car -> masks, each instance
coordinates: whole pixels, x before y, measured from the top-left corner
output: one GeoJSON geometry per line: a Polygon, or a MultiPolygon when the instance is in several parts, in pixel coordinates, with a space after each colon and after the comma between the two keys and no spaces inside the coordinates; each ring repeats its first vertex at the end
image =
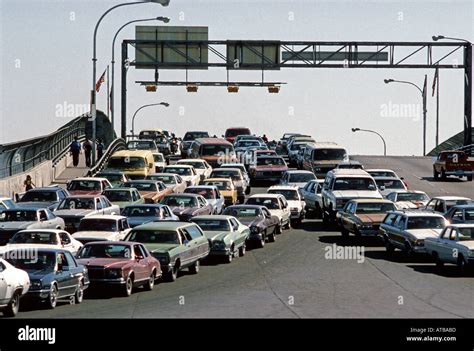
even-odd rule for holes
{"type": "Polygon", "coordinates": [[[354,199],[347,202],[343,209],[339,211],[336,216],[343,237],[347,237],[351,232],[357,236],[378,236],[379,227],[388,212],[397,210],[394,203],[385,199],[354,199]]]}
{"type": "Polygon", "coordinates": [[[209,178],[231,178],[234,184],[234,186],[237,191],[237,198],[238,202],[243,203],[245,200],[245,195],[250,194],[251,189],[249,184],[239,168],[214,168],[209,178]]]}
{"type": "Polygon", "coordinates": [[[203,183],[203,185],[208,186],[214,186],[217,188],[224,198],[225,206],[234,205],[237,203],[237,199],[238,197],[237,193],[237,189],[235,188],[233,180],[230,178],[207,178],[203,183]]]}
{"type": "Polygon", "coordinates": [[[0,253],[15,249],[28,250],[38,248],[51,248],[62,249],[70,251],[74,256],[83,245],[75,239],[67,232],[63,230],[51,229],[33,229],[31,230],[23,230],[16,233],[5,246],[0,248],[0,253]]]}
{"type": "Polygon", "coordinates": [[[288,141],[291,137],[297,136],[301,136],[303,134],[297,133],[284,133],[282,137],[280,138],[279,143],[286,151],[286,148],[288,141]]]}
{"type": "Polygon", "coordinates": [[[119,170],[126,174],[129,179],[145,179],[149,175],[155,172],[155,164],[153,152],[148,150],[120,150],[115,152],[110,156],[106,165],[106,168],[119,170]]]}
{"type": "Polygon", "coordinates": [[[166,167],[167,164],[164,156],[163,153],[153,153],[154,162],[155,170],[156,173],[162,172],[163,168],[166,167]]]}
{"type": "Polygon", "coordinates": [[[466,205],[457,205],[450,208],[444,216],[452,224],[464,224],[462,223],[470,224],[474,224],[474,203],[466,205]]]}
{"type": "Polygon", "coordinates": [[[180,176],[176,174],[166,173],[154,173],[156,174],[151,174],[145,178],[148,180],[162,181],[167,187],[172,189],[173,193],[183,193],[187,186],[186,182],[180,176]]]}
{"type": "Polygon", "coordinates": [[[160,152],[156,143],[155,140],[151,139],[140,139],[138,140],[131,140],[127,142],[127,149],[130,150],[142,150],[154,152],[160,152]]]}
{"type": "Polygon", "coordinates": [[[474,224],[456,224],[454,225],[448,225],[441,233],[438,237],[430,237],[425,239],[425,246],[426,252],[431,255],[438,267],[442,267],[446,263],[456,264],[462,271],[467,267],[474,267],[474,224]]]}
{"type": "Polygon", "coordinates": [[[324,223],[330,223],[335,221],[337,212],[342,209],[349,200],[360,198],[366,198],[379,199],[383,198],[379,191],[373,178],[366,171],[358,169],[335,169],[328,172],[324,181],[322,190],[323,210],[322,215],[324,223]]]}
{"type": "Polygon", "coordinates": [[[440,214],[431,211],[413,210],[399,210],[395,211],[389,211],[380,225],[379,230],[379,236],[385,244],[387,254],[392,254],[395,249],[401,250],[410,256],[419,253],[426,253],[425,240],[430,237],[437,237],[445,227],[447,223],[446,219],[440,214]]]}
{"type": "Polygon", "coordinates": [[[240,222],[237,218],[225,215],[213,215],[211,216],[197,216],[192,218],[192,222],[199,226],[209,241],[210,251],[209,255],[223,257],[226,263],[231,263],[234,257],[238,255],[242,257],[246,252],[246,243],[250,233],[250,228],[240,222]]]}
{"type": "Polygon", "coordinates": [[[204,197],[207,201],[213,208],[212,214],[221,214],[225,205],[225,201],[224,197],[216,186],[202,185],[198,185],[200,186],[195,186],[186,188],[184,193],[189,193],[198,194],[204,197]]]}
{"type": "Polygon", "coordinates": [[[188,131],[190,132],[186,132],[180,144],[180,149],[181,157],[184,158],[188,157],[189,155],[188,151],[193,141],[200,138],[210,138],[210,136],[208,132],[204,131],[188,131]]]}
{"type": "Polygon", "coordinates": [[[430,199],[428,195],[425,192],[417,190],[407,190],[405,191],[395,191],[388,194],[385,198],[394,202],[397,209],[414,209],[421,208],[425,207],[430,199]]]}
{"type": "Polygon", "coordinates": [[[395,191],[399,191],[403,192],[407,190],[407,188],[403,181],[400,178],[396,177],[373,177],[376,183],[380,193],[385,197],[386,196],[390,193],[395,191]]]}
{"type": "Polygon", "coordinates": [[[143,243],[150,252],[152,256],[159,260],[163,274],[163,278],[167,281],[172,282],[176,280],[180,271],[187,268],[193,274],[198,274],[200,266],[200,261],[209,255],[210,249],[208,240],[199,226],[193,223],[185,222],[152,222],[134,228],[129,234],[125,240],[139,242],[143,243]]]}
{"type": "Polygon", "coordinates": [[[18,313],[21,299],[28,291],[30,287],[30,280],[27,272],[16,268],[4,259],[0,258],[0,312],[2,312],[5,317],[15,317],[18,313]]]}
{"type": "Polygon", "coordinates": [[[277,216],[280,222],[280,227],[284,229],[291,229],[291,215],[290,208],[284,196],[280,194],[254,194],[247,199],[246,204],[251,205],[265,206],[269,210],[271,214],[277,216]]]}
{"type": "Polygon", "coordinates": [[[262,145],[266,145],[265,144],[264,140],[260,137],[255,135],[251,135],[243,134],[244,135],[240,135],[236,136],[234,143],[234,144],[241,140],[255,140],[259,141],[262,145]]]}
{"type": "Polygon", "coordinates": [[[151,204],[158,203],[167,195],[173,193],[173,190],[165,185],[162,181],[148,180],[134,180],[123,184],[120,188],[132,188],[136,189],[144,200],[145,203],[149,203],[151,204]]]}
{"type": "Polygon", "coordinates": [[[279,217],[271,214],[271,212],[265,206],[251,205],[236,205],[227,207],[222,214],[237,218],[242,223],[250,228],[250,233],[247,241],[252,244],[255,243],[258,247],[263,248],[266,242],[275,242],[277,234],[282,234],[282,229],[279,217]]]}
{"type": "Polygon", "coordinates": [[[170,155],[171,153],[171,147],[169,139],[164,135],[157,135],[154,139],[156,145],[158,149],[158,152],[165,156],[165,157],[170,155]]]}
{"type": "Polygon", "coordinates": [[[104,196],[113,204],[119,206],[121,211],[125,206],[139,204],[145,204],[145,199],[139,192],[136,188],[120,187],[122,188],[117,188],[107,189],[101,194],[104,196]]]}
{"type": "Polygon", "coordinates": [[[4,210],[0,215],[0,246],[7,244],[10,239],[20,230],[33,229],[57,229],[64,230],[65,226],[65,222],[62,218],[58,217],[47,208],[34,209],[20,208],[18,209],[14,209],[4,210]]]}
{"type": "Polygon", "coordinates": [[[336,168],[339,163],[349,161],[349,156],[347,150],[343,147],[333,142],[318,142],[308,144],[304,151],[303,158],[302,168],[312,172],[319,178],[324,178],[328,172],[336,168]]]}
{"type": "Polygon", "coordinates": [[[238,135],[251,135],[251,132],[249,128],[243,127],[231,127],[226,130],[224,135],[221,136],[231,143],[233,143],[238,135]]]}
{"type": "Polygon", "coordinates": [[[218,168],[236,168],[240,170],[243,176],[248,188],[248,192],[250,192],[250,178],[248,174],[247,170],[244,164],[242,163],[224,163],[218,168]]]}
{"type": "Polygon", "coordinates": [[[304,170],[287,170],[282,176],[280,181],[280,185],[291,185],[296,186],[299,188],[304,188],[304,187],[308,181],[317,179],[315,175],[312,172],[304,170]]]}
{"type": "Polygon", "coordinates": [[[300,136],[294,136],[290,137],[287,144],[287,149],[288,155],[290,158],[290,153],[295,149],[292,149],[293,145],[294,144],[298,143],[306,145],[307,144],[313,144],[316,142],[314,138],[308,135],[302,135],[300,136]]]}
{"type": "Polygon", "coordinates": [[[210,176],[210,175],[212,171],[212,167],[205,160],[201,159],[183,159],[177,161],[176,165],[188,165],[194,167],[195,170],[200,177],[200,181],[202,181],[210,176]]]}
{"type": "Polygon", "coordinates": [[[199,215],[208,215],[212,214],[213,210],[212,206],[209,204],[203,196],[196,194],[186,194],[174,194],[168,195],[162,199],[161,204],[169,206],[175,215],[179,217],[181,221],[188,221],[193,217],[199,215]]]}
{"type": "Polygon", "coordinates": [[[370,174],[373,177],[388,177],[397,178],[401,179],[397,174],[396,172],[390,169],[366,169],[366,172],[370,174]]]}
{"type": "Polygon", "coordinates": [[[0,212],[6,209],[12,209],[17,207],[15,203],[11,198],[5,197],[0,197],[0,212]]]}
{"type": "Polygon", "coordinates": [[[168,206],[159,204],[145,204],[141,205],[136,205],[126,206],[120,214],[127,217],[130,227],[132,228],[145,223],[156,221],[178,221],[180,218],[173,214],[172,210],[168,206]]]}
{"type": "Polygon", "coordinates": [[[234,148],[235,152],[239,155],[244,153],[246,150],[253,149],[259,149],[262,147],[267,148],[266,145],[257,140],[247,140],[243,139],[234,143],[234,148]]]}
{"type": "Polygon", "coordinates": [[[275,186],[271,186],[267,191],[267,193],[272,194],[280,194],[284,196],[287,202],[290,209],[290,217],[292,225],[296,225],[300,224],[305,219],[306,213],[305,209],[306,205],[304,199],[299,190],[296,186],[285,186],[277,185],[275,186]]]}
{"type": "Polygon", "coordinates": [[[54,214],[64,220],[65,224],[65,230],[72,234],[78,229],[80,220],[85,217],[104,214],[120,214],[120,207],[111,203],[104,195],[76,195],[74,196],[70,196],[64,199],[58,206],[54,214]]]}
{"type": "Polygon", "coordinates": [[[89,273],[91,287],[95,288],[107,286],[119,291],[122,295],[127,297],[131,295],[134,287],[143,286],[146,290],[150,291],[154,289],[155,280],[161,277],[162,273],[160,264],[158,260],[154,258],[143,244],[134,242],[113,241],[109,242],[92,242],[85,245],[79,252],[77,256],[78,262],[86,266],[89,273]]]}
{"type": "Polygon", "coordinates": [[[75,304],[79,304],[83,302],[84,292],[89,286],[89,279],[87,270],[82,264],[78,263],[74,257],[69,251],[61,249],[53,249],[39,248],[35,253],[35,259],[24,255],[18,250],[9,251],[5,256],[7,261],[16,268],[26,271],[30,280],[30,287],[24,298],[37,302],[43,303],[47,308],[52,309],[56,308],[58,301],[68,298],[72,298],[75,304]]]}
{"type": "Polygon", "coordinates": [[[455,176],[459,178],[466,177],[468,181],[472,181],[474,173],[474,157],[470,157],[469,153],[461,150],[446,150],[439,153],[433,164],[433,176],[434,180],[438,180],[440,178],[445,181],[447,176],[455,176]]]}
{"type": "Polygon", "coordinates": [[[259,157],[272,156],[279,156],[275,150],[248,149],[245,153],[243,153],[240,158],[248,171],[249,171],[252,166],[255,166],[259,157]]]}
{"type": "Polygon", "coordinates": [[[322,210],[323,206],[322,197],[322,188],[324,180],[320,179],[316,179],[308,182],[300,191],[304,198],[307,212],[313,212],[316,218],[322,218],[322,210]]]}
{"type": "Polygon", "coordinates": [[[201,178],[199,174],[196,171],[193,166],[180,164],[181,165],[173,165],[167,166],[163,169],[163,173],[177,174],[178,175],[185,181],[187,186],[190,186],[199,185],[201,178]]]}
{"type": "Polygon", "coordinates": [[[23,208],[47,208],[52,211],[54,211],[60,202],[65,198],[69,196],[69,193],[65,190],[57,186],[53,186],[51,187],[38,187],[27,191],[19,200],[16,207],[23,208]]]}
{"type": "Polygon", "coordinates": [[[304,150],[307,144],[312,142],[310,141],[296,141],[292,143],[290,144],[292,145],[288,145],[288,153],[289,163],[291,167],[297,166],[297,160],[298,156],[302,150],[304,150]]]}
{"type": "Polygon", "coordinates": [[[434,197],[426,204],[425,209],[434,211],[443,214],[447,213],[451,207],[461,205],[465,205],[474,201],[470,198],[458,196],[438,196],[434,197]]]}
{"type": "Polygon", "coordinates": [[[284,174],[288,171],[288,167],[286,163],[282,157],[278,156],[258,156],[255,163],[250,165],[249,171],[251,179],[255,182],[260,181],[279,182],[284,174]]]}
{"type": "Polygon", "coordinates": [[[78,177],[67,182],[67,189],[70,195],[100,195],[107,189],[112,188],[112,185],[107,178],[91,177],[78,177]]]}
{"type": "Polygon", "coordinates": [[[123,240],[130,230],[131,229],[128,222],[127,217],[120,215],[97,215],[84,218],[80,221],[79,227],[77,232],[73,234],[73,238],[74,238],[84,244],[94,241],[118,241],[123,240]]]}
{"type": "Polygon", "coordinates": [[[95,176],[99,178],[103,178],[108,179],[113,188],[118,187],[122,184],[130,180],[129,178],[124,172],[116,170],[110,170],[106,169],[96,174],[95,176]]]}

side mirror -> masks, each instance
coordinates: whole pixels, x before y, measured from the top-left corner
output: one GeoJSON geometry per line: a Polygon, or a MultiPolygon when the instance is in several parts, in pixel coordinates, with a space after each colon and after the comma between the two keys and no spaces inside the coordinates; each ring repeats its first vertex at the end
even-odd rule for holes
{"type": "Polygon", "coordinates": [[[140,260],[144,259],[144,257],[140,255],[136,255],[136,260],[140,260]]]}
{"type": "MultiPolygon", "coordinates": [[[[385,189],[385,186],[382,185],[382,187],[381,185],[379,189],[382,191],[386,190],[385,189]]],[[[370,187],[369,186],[369,188],[370,188],[370,187]]]]}

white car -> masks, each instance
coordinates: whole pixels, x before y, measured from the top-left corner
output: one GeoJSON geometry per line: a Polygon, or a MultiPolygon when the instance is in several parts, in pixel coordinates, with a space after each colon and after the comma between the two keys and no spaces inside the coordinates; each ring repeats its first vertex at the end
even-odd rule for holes
{"type": "Polygon", "coordinates": [[[288,185],[297,186],[300,188],[304,188],[307,182],[317,179],[313,172],[305,170],[287,170],[283,175],[280,181],[280,185],[288,185]]]}
{"type": "Polygon", "coordinates": [[[204,197],[207,201],[213,208],[213,214],[221,214],[223,210],[225,204],[225,200],[223,195],[222,195],[217,187],[212,185],[201,185],[197,186],[189,187],[185,189],[184,193],[191,193],[198,194],[204,197]]]}
{"type": "Polygon", "coordinates": [[[146,179],[158,181],[162,181],[166,186],[167,187],[172,189],[174,194],[175,193],[183,193],[187,186],[187,185],[183,178],[180,176],[176,174],[168,173],[157,173],[153,174],[148,175],[146,179]]]}
{"type": "Polygon", "coordinates": [[[402,178],[399,177],[396,172],[390,169],[366,169],[366,172],[370,174],[373,177],[390,177],[402,179],[402,178]]]}
{"type": "Polygon", "coordinates": [[[167,166],[163,169],[163,173],[166,173],[177,174],[185,181],[187,186],[192,186],[199,185],[201,178],[193,166],[188,165],[184,165],[180,164],[182,165],[171,165],[167,166]]]}
{"type": "Polygon", "coordinates": [[[287,186],[275,185],[277,186],[272,186],[266,191],[270,194],[280,194],[284,196],[290,208],[290,218],[293,225],[300,224],[305,217],[306,213],[305,209],[306,205],[305,201],[299,190],[297,186],[287,186]]]}
{"type": "Polygon", "coordinates": [[[397,209],[416,209],[420,208],[425,207],[430,199],[428,195],[425,192],[416,190],[408,190],[406,191],[397,191],[389,193],[385,198],[394,202],[397,209]]]}
{"type": "Polygon", "coordinates": [[[433,197],[426,205],[425,209],[430,210],[444,214],[448,212],[453,206],[464,205],[468,204],[474,200],[466,197],[454,196],[439,196],[437,197],[433,197]]]}
{"type": "Polygon", "coordinates": [[[162,153],[158,153],[154,152],[153,155],[154,160],[155,172],[160,172],[164,169],[163,168],[167,166],[165,158],[163,154],[162,153]]]}
{"type": "Polygon", "coordinates": [[[28,274],[24,271],[16,268],[4,260],[0,258],[0,311],[3,311],[4,316],[13,317],[17,315],[19,308],[20,298],[27,293],[30,287],[30,280],[28,274]]]}
{"type": "Polygon", "coordinates": [[[314,211],[315,218],[321,218],[322,214],[323,203],[322,198],[322,188],[324,180],[320,179],[316,179],[308,182],[302,190],[301,188],[301,194],[303,195],[306,206],[307,211],[314,211]]]}
{"type": "Polygon", "coordinates": [[[291,214],[289,205],[284,196],[280,194],[254,194],[247,199],[246,204],[249,205],[254,205],[265,206],[269,210],[271,214],[278,217],[280,221],[281,228],[290,229],[291,227],[291,214]]]}
{"type": "Polygon", "coordinates": [[[385,197],[386,196],[390,193],[399,191],[403,192],[407,190],[407,188],[405,184],[400,178],[396,177],[373,177],[376,183],[380,193],[385,197]]]}
{"type": "Polygon", "coordinates": [[[41,248],[62,249],[70,251],[74,256],[83,245],[82,243],[75,239],[67,232],[63,230],[49,229],[37,229],[35,230],[23,230],[16,233],[10,240],[8,244],[0,248],[0,255],[4,252],[16,249],[26,250],[40,247],[41,248]]]}
{"type": "Polygon", "coordinates": [[[445,228],[438,237],[425,239],[425,244],[426,252],[433,257],[438,267],[442,267],[446,263],[452,263],[457,265],[462,269],[469,265],[474,265],[474,224],[458,224],[456,225],[450,225],[445,228]]]}
{"type": "Polygon", "coordinates": [[[127,217],[119,215],[98,215],[96,216],[92,216],[82,219],[80,223],[78,232],[74,233],[72,236],[83,244],[94,241],[122,241],[131,229],[127,219],[127,217]]]}
{"type": "Polygon", "coordinates": [[[205,179],[209,178],[212,171],[212,167],[208,164],[208,162],[202,159],[184,159],[177,161],[176,165],[186,165],[193,166],[195,170],[200,177],[201,182],[205,179]]]}

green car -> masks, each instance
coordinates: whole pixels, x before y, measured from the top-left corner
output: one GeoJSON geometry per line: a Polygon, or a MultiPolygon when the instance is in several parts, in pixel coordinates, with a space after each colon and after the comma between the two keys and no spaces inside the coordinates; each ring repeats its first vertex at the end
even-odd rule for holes
{"type": "Polygon", "coordinates": [[[175,281],[180,270],[188,268],[191,273],[196,274],[198,273],[201,260],[209,255],[210,248],[208,240],[199,226],[193,223],[168,221],[169,222],[151,222],[136,227],[126,236],[125,241],[129,241],[138,242],[144,244],[154,257],[159,260],[164,279],[168,281],[175,281]]]}
{"type": "Polygon", "coordinates": [[[120,210],[123,210],[126,206],[133,205],[145,204],[145,200],[140,194],[136,188],[110,188],[103,191],[102,195],[104,195],[111,203],[120,207],[120,210]]]}
{"type": "Polygon", "coordinates": [[[201,228],[208,239],[211,247],[210,255],[224,256],[226,262],[230,264],[238,252],[239,256],[244,256],[246,251],[246,242],[250,234],[250,230],[248,226],[244,225],[235,217],[226,215],[214,215],[210,216],[194,216],[191,220],[201,228]]]}

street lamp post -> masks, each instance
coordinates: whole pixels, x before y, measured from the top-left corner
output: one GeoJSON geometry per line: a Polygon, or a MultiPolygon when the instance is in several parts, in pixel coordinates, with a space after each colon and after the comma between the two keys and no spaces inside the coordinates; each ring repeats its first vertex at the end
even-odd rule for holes
{"type": "Polygon", "coordinates": [[[161,103],[157,103],[144,105],[137,109],[134,114],[132,118],[132,130],[131,130],[133,138],[135,135],[134,128],[134,124],[136,116],[137,116],[138,112],[147,107],[162,105],[162,106],[169,107],[169,103],[163,102],[159,102],[161,103]]]}
{"type": "Polygon", "coordinates": [[[112,76],[112,86],[110,94],[111,105],[111,109],[110,113],[111,115],[111,119],[112,129],[115,130],[114,123],[114,117],[115,111],[114,104],[115,100],[114,98],[115,82],[114,78],[115,54],[115,43],[119,33],[127,26],[133,23],[151,21],[155,20],[160,21],[167,23],[171,20],[167,17],[158,16],[160,17],[133,20],[126,23],[120,27],[114,36],[112,43],[112,58],[111,62],[112,76]]]}
{"type": "Polygon", "coordinates": [[[94,29],[93,40],[93,78],[91,96],[91,110],[92,132],[92,166],[94,166],[96,161],[96,83],[97,79],[96,75],[97,53],[97,34],[99,26],[105,16],[115,9],[125,6],[150,3],[155,3],[160,4],[163,6],[168,6],[170,0],[144,0],[142,1],[138,1],[118,4],[110,8],[105,12],[101,16],[96,24],[94,29]]]}
{"type": "Polygon", "coordinates": [[[384,156],[387,156],[386,151],[386,144],[385,140],[380,133],[377,132],[372,130],[357,128],[351,128],[352,132],[356,132],[361,131],[366,132],[373,133],[379,136],[381,139],[383,143],[384,151],[384,156]]]}
{"type": "Polygon", "coordinates": [[[426,154],[426,135],[427,113],[427,106],[426,108],[427,102],[427,75],[425,75],[423,86],[423,90],[417,85],[411,82],[391,79],[384,79],[384,83],[387,84],[394,82],[399,83],[408,84],[413,86],[418,89],[422,97],[423,119],[423,156],[427,155],[426,154]]]}

